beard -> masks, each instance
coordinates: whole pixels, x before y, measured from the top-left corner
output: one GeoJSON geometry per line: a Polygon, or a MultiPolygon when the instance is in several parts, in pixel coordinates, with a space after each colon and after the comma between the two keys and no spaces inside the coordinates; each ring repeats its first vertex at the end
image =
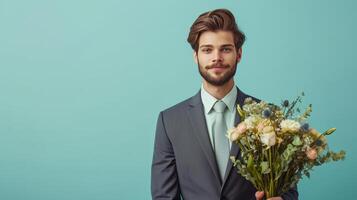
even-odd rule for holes
{"type": "Polygon", "coordinates": [[[221,86],[225,84],[232,78],[233,78],[236,72],[237,66],[238,61],[237,60],[233,67],[228,64],[224,65],[222,64],[223,67],[227,69],[228,69],[222,77],[220,77],[216,78],[211,75],[208,73],[208,69],[212,68],[215,65],[205,66],[205,67],[200,65],[199,60],[198,62],[198,66],[199,72],[203,79],[212,85],[217,86],[221,86]],[[203,69],[207,69],[206,71],[203,69]]]}

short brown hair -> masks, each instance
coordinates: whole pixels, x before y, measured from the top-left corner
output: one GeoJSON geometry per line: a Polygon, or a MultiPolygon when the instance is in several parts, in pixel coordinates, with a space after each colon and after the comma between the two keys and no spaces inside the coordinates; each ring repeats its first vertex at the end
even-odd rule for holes
{"type": "Polygon", "coordinates": [[[202,33],[206,31],[219,31],[217,30],[231,31],[233,34],[235,46],[237,51],[243,44],[245,40],[245,36],[243,32],[240,31],[236,23],[235,18],[229,10],[225,9],[218,9],[206,12],[200,15],[191,26],[187,41],[196,52],[198,51],[198,44],[199,38],[202,33]]]}

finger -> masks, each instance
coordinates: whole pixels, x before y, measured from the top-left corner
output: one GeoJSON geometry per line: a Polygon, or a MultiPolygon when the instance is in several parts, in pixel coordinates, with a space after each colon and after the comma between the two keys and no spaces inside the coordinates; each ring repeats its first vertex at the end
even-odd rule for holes
{"type": "Polygon", "coordinates": [[[257,191],[255,194],[256,200],[260,200],[263,199],[264,195],[264,192],[262,191],[257,191]]]}

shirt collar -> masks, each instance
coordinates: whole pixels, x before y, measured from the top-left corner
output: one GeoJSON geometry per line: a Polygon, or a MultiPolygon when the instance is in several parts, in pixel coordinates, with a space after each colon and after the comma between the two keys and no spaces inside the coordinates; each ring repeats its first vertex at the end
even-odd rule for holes
{"type": "MultiPolygon", "coordinates": [[[[210,94],[204,89],[203,84],[201,86],[201,98],[205,109],[205,113],[208,114],[211,110],[213,107],[213,106],[218,99],[217,99],[210,94]]],[[[227,106],[230,112],[234,112],[235,104],[237,96],[237,90],[236,86],[233,86],[233,87],[227,95],[221,99],[227,106]]]]}

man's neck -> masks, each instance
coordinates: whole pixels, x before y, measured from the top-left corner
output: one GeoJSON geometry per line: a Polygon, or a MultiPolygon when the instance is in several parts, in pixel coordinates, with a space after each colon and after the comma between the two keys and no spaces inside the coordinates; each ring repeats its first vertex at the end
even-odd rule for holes
{"type": "Polygon", "coordinates": [[[225,84],[221,86],[216,86],[211,84],[204,80],[203,81],[203,86],[206,91],[214,97],[219,100],[226,96],[231,90],[232,89],[234,85],[234,82],[233,78],[230,80],[225,84]]]}

